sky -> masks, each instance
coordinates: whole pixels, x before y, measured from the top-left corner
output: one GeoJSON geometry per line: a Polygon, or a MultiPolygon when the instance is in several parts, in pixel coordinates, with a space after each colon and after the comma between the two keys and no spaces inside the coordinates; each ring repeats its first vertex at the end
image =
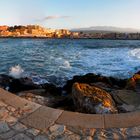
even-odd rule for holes
{"type": "Polygon", "coordinates": [[[36,24],[50,28],[66,28],[70,29],[75,28],[89,27],[96,26],[107,26],[124,27],[135,28],[140,29],[140,0],[0,0],[0,25],[21,25],[36,24]]]}

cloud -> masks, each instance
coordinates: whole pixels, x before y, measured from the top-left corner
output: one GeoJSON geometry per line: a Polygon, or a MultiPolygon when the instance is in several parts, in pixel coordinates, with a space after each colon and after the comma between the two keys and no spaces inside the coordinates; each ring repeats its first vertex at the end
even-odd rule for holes
{"type": "Polygon", "coordinates": [[[48,20],[59,19],[63,19],[70,18],[70,16],[61,16],[56,15],[52,16],[47,16],[41,19],[37,20],[38,21],[43,22],[48,20]]]}

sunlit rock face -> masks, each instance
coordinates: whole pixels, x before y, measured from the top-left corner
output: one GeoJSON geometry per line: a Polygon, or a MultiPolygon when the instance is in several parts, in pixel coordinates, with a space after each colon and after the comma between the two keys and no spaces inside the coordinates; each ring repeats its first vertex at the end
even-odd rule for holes
{"type": "Polygon", "coordinates": [[[128,80],[126,85],[126,89],[132,90],[136,91],[140,93],[140,71],[135,74],[129,79],[128,80]]]}
{"type": "Polygon", "coordinates": [[[73,99],[75,106],[76,107],[78,111],[86,113],[94,113],[98,114],[113,113],[117,113],[117,108],[116,110],[115,104],[110,94],[103,90],[94,86],[89,86],[91,85],[85,84],[75,83],[72,88],[72,93],[73,99]]]}

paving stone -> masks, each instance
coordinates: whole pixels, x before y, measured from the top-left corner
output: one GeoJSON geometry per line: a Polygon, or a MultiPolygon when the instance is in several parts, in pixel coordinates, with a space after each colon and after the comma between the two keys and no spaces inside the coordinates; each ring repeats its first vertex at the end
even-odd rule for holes
{"type": "Polygon", "coordinates": [[[67,126],[67,129],[71,131],[80,135],[89,136],[93,136],[96,130],[97,129],[89,128],[91,129],[87,128],[83,128],[76,126],[78,127],[67,126]]]}
{"type": "Polygon", "coordinates": [[[87,137],[82,137],[81,140],[92,140],[94,139],[90,136],[85,136],[87,137]]]}
{"type": "MultiPolygon", "coordinates": [[[[53,139],[54,140],[67,140],[67,137],[63,135],[59,135],[54,138],[53,139]]],[[[51,140],[52,138],[48,138],[51,140]]]]}
{"type": "Polygon", "coordinates": [[[5,133],[0,134],[0,138],[4,139],[8,139],[12,137],[16,134],[16,132],[12,130],[9,131],[5,133]]]}
{"type": "Polygon", "coordinates": [[[75,126],[73,127],[78,126],[84,128],[104,128],[104,119],[103,115],[93,114],[95,115],[89,114],[78,113],[72,112],[64,111],[57,121],[56,123],[61,124],[63,124],[69,126],[75,126]]]}
{"type": "Polygon", "coordinates": [[[55,137],[60,136],[64,133],[65,129],[65,126],[63,125],[58,125],[56,124],[52,126],[48,129],[50,130],[49,138],[52,139],[57,138],[55,137]]]}
{"type": "Polygon", "coordinates": [[[73,135],[68,135],[66,139],[67,140],[81,140],[81,137],[80,136],[76,134],[71,134],[73,135]]]}
{"type": "Polygon", "coordinates": [[[47,136],[42,135],[38,135],[38,136],[33,139],[35,140],[49,140],[47,136]]]}
{"type": "Polygon", "coordinates": [[[47,131],[45,130],[47,129],[54,124],[54,123],[62,113],[63,111],[55,109],[54,109],[47,107],[41,106],[43,107],[41,107],[30,115],[25,118],[21,120],[20,121],[24,124],[30,126],[34,128],[39,129],[43,131],[47,131]]]}
{"type": "Polygon", "coordinates": [[[125,128],[130,127],[139,126],[140,124],[140,111],[136,111],[138,112],[125,113],[117,114],[108,114],[104,115],[105,119],[105,128],[120,128],[127,127],[125,128]]]}
{"type": "Polygon", "coordinates": [[[13,112],[17,110],[15,108],[11,106],[7,106],[7,110],[12,111],[13,112]]]}
{"type": "Polygon", "coordinates": [[[126,139],[128,140],[140,140],[140,136],[134,137],[136,136],[131,136],[126,139]]]}
{"type": "Polygon", "coordinates": [[[56,124],[52,126],[49,128],[49,129],[51,133],[56,132],[54,133],[62,134],[65,130],[65,126],[64,125],[60,125],[56,124]]]}
{"type": "Polygon", "coordinates": [[[113,139],[116,140],[120,140],[124,138],[118,133],[113,133],[113,139]]]}
{"type": "Polygon", "coordinates": [[[54,138],[50,138],[50,140],[84,140],[86,139],[82,139],[79,135],[75,134],[69,134],[71,135],[64,134],[62,135],[58,135],[58,136],[54,138]]]}
{"type": "Polygon", "coordinates": [[[27,130],[26,131],[27,134],[32,134],[33,136],[37,136],[40,132],[40,130],[32,128],[27,130]]]}
{"type": "Polygon", "coordinates": [[[0,121],[0,133],[3,133],[9,131],[10,129],[7,123],[3,121],[0,121]]]}
{"type": "Polygon", "coordinates": [[[8,115],[8,110],[4,107],[3,106],[0,110],[0,120],[1,120],[5,119],[8,115]]]}
{"type": "Polygon", "coordinates": [[[11,124],[11,125],[16,123],[18,120],[17,118],[9,115],[8,116],[5,121],[9,123],[7,124],[11,124]]]}
{"type": "Polygon", "coordinates": [[[41,106],[41,105],[31,102],[15,95],[1,88],[0,89],[0,100],[4,101],[5,103],[12,106],[16,109],[20,108],[26,112],[28,114],[33,112],[41,106]]]}
{"type": "Polygon", "coordinates": [[[12,126],[13,129],[17,131],[21,132],[27,129],[28,128],[24,125],[18,122],[16,125],[12,126]]]}
{"type": "Polygon", "coordinates": [[[24,134],[20,133],[21,134],[18,134],[8,140],[33,140],[31,138],[24,134]]]}
{"type": "Polygon", "coordinates": [[[7,105],[7,104],[1,101],[0,102],[0,107],[6,107],[7,105]]]}
{"type": "Polygon", "coordinates": [[[136,137],[136,136],[140,136],[140,127],[136,127],[132,128],[128,128],[126,131],[127,136],[136,137]]]}

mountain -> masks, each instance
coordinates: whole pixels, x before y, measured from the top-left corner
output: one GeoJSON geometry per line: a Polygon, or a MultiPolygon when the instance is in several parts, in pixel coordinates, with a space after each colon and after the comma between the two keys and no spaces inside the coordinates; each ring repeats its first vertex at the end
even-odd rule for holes
{"type": "Polygon", "coordinates": [[[128,33],[136,33],[136,32],[140,33],[140,29],[127,28],[123,28],[110,26],[92,26],[94,27],[81,28],[71,29],[71,31],[84,32],[90,32],[88,33],[92,32],[90,33],[94,32],[92,33],[96,32],[94,33],[99,32],[104,32],[102,33],[107,32],[121,32],[125,33],[123,32],[128,33]]]}

